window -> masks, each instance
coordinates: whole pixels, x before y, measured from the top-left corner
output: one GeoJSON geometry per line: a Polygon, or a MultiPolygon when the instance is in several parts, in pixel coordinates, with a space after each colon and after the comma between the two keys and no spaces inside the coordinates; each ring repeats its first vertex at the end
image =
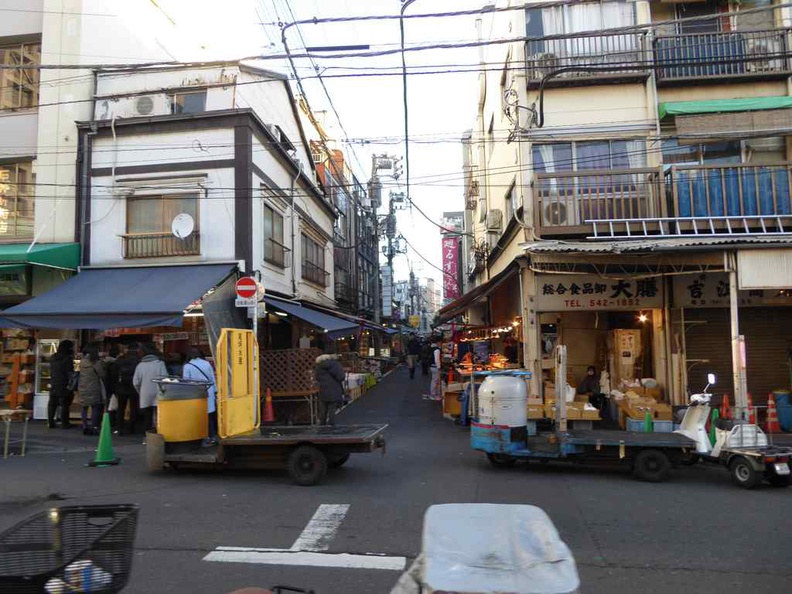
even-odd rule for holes
{"type": "MultiPolygon", "coordinates": [[[[10,69],[0,69],[0,110],[30,108],[38,105],[39,96],[39,71],[34,69],[28,70],[12,68],[10,69]]],[[[41,62],[41,46],[38,42],[34,44],[17,44],[9,46],[0,46],[0,65],[7,66],[38,66],[41,62]]]]}
{"type": "Polygon", "coordinates": [[[263,205],[264,260],[282,268],[285,267],[285,259],[286,249],[283,243],[283,228],[284,219],[282,214],[268,205],[263,205]]]}
{"type": "Polygon", "coordinates": [[[171,112],[174,114],[185,114],[200,113],[206,111],[206,102],[207,92],[204,90],[195,92],[177,93],[172,96],[172,107],[171,112]]]}
{"type": "Polygon", "coordinates": [[[677,14],[679,19],[689,19],[699,17],[713,16],[713,18],[704,18],[701,20],[681,20],[679,24],[680,34],[689,34],[716,33],[720,31],[720,19],[714,17],[720,12],[720,6],[714,1],[691,3],[693,2],[682,3],[677,6],[677,14]]]}
{"type": "Polygon", "coordinates": [[[23,163],[0,164],[0,239],[27,237],[33,237],[34,213],[35,177],[32,171],[32,161],[23,163]]]}
{"type": "Polygon", "coordinates": [[[662,143],[663,162],[667,165],[701,165],[737,164],[741,162],[742,149],[740,141],[732,141],[702,144],[680,145],[676,139],[666,139],[662,143]]]}
{"type": "Polygon", "coordinates": [[[572,171],[626,169],[633,169],[645,167],[646,159],[644,140],[604,140],[597,141],[550,144],[534,144],[532,148],[533,167],[535,172],[546,173],[572,171]]]}
{"type": "Polygon", "coordinates": [[[199,215],[198,210],[198,193],[184,193],[138,196],[127,198],[127,232],[123,237],[123,258],[141,258],[196,255],[200,254],[200,236],[198,230],[199,215]],[[195,228],[189,236],[182,238],[176,237],[172,232],[172,223],[175,217],[183,212],[191,216],[195,223],[195,228]]]}
{"type": "Polygon", "coordinates": [[[328,274],[325,269],[325,256],[324,247],[304,233],[301,236],[302,258],[302,278],[306,280],[322,286],[326,286],[327,278],[328,274]]]}

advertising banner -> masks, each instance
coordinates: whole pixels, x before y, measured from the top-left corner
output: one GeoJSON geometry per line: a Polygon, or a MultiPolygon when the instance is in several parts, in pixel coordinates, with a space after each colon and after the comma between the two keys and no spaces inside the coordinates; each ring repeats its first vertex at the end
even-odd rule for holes
{"type": "Polygon", "coordinates": [[[443,276],[443,288],[444,298],[453,300],[460,297],[459,285],[458,278],[459,278],[458,271],[459,236],[447,236],[442,238],[443,276]]]}

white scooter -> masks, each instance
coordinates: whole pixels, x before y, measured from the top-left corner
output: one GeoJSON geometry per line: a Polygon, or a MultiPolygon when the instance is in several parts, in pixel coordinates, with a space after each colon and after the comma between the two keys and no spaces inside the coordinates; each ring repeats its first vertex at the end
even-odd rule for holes
{"type": "Polygon", "coordinates": [[[711,395],[707,391],[716,381],[715,375],[709,373],[707,385],[702,393],[692,395],[690,405],[686,411],[680,429],[675,431],[688,437],[696,442],[696,452],[694,458],[716,463],[728,468],[735,483],[743,488],[750,489],[758,485],[765,479],[774,487],[788,487],[790,483],[790,475],[789,462],[792,457],[792,447],[770,445],[767,436],[758,425],[723,419],[716,420],[716,440],[714,445],[711,444],[706,428],[711,409],[710,404],[711,395]]]}

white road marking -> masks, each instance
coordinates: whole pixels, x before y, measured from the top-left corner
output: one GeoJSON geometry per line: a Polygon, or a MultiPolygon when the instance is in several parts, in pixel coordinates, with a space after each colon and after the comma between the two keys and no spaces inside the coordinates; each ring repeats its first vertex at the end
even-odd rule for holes
{"type": "Polygon", "coordinates": [[[274,565],[301,566],[400,571],[406,568],[406,558],[371,555],[337,554],[309,552],[258,550],[254,549],[242,550],[225,550],[232,547],[226,547],[221,550],[214,551],[205,556],[203,561],[274,565]]]}
{"type": "Polygon", "coordinates": [[[290,551],[306,551],[317,552],[329,550],[330,544],[344,519],[350,507],[348,504],[321,504],[308,524],[292,546],[290,551]]]}

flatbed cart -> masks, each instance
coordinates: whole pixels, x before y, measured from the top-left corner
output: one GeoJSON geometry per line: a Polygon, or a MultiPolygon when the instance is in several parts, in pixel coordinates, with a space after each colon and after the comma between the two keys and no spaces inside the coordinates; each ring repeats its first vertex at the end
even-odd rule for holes
{"type": "Polygon", "coordinates": [[[342,467],[352,453],[368,453],[379,449],[385,452],[385,424],[337,426],[267,426],[260,423],[261,402],[259,397],[258,348],[252,332],[248,330],[223,329],[217,344],[216,357],[218,438],[214,444],[208,443],[206,382],[168,378],[153,380],[159,385],[157,431],[147,433],[147,466],[153,471],[169,468],[191,468],[286,469],[296,484],[308,486],[316,484],[324,477],[328,468],[342,467]]]}
{"type": "Polygon", "coordinates": [[[345,464],[352,454],[373,452],[380,448],[384,453],[385,443],[384,432],[388,425],[321,426],[266,426],[250,433],[227,438],[221,438],[216,446],[202,448],[201,441],[168,443],[160,433],[147,433],[147,462],[150,470],[199,468],[268,470],[286,469],[296,484],[307,486],[316,484],[322,480],[328,469],[338,468],[345,464]]]}
{"type": "MultiPolygon", "coordinates": [[[[475,422],[471,423],[471,448],[485,453],[492,464],[498,466],[510,466],[521,460],[534,460],[542,462],[561,461],[580,463],[618,463],[631,469],[637,479],[652,482],[660,482],[669,479],[672,468],[686,461],[696,449],[696,442],[687,436],[677,433],[644,433],[607,430],[589,430],[567,429],[566,404],[562,393],[556,404],[555,431],[547,433],[536,433],[534,423],[526,420],[525,426],[508,426],[475,422]]],[[[566,351],[564,345],[558,345],[556,356],[556,377],[566,378],[566,351]]],[[[516,383],[524,380],[515,378],[516,383]]]]}

